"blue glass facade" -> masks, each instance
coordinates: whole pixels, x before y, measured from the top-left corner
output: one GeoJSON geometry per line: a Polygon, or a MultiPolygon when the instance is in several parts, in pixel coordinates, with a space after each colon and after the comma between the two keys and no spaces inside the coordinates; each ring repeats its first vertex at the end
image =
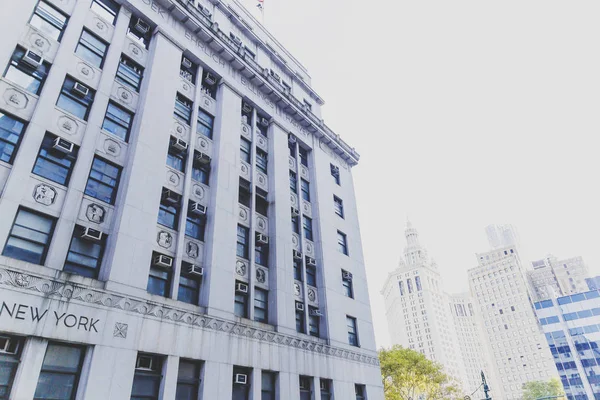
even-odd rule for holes
{"type": "Polygon", "coordinates": [[[563,386],[569,400],[600,400],[600,289],[587,292],[575,294],[558,298],[554,300],[545,300],[534,304],[538,319],[543,328],[563,386]]]}

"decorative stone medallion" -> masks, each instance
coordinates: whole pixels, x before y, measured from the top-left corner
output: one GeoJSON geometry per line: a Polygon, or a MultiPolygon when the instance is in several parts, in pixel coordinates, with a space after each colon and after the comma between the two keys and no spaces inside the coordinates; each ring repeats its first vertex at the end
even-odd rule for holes
{"type": "Polygon", "coordinates": [[[203,187],[199,185],[194,185],[193,187],[193,191],[194,195],[198,197],[199,199],[203,199],[205,194],[205,191],[203,187]]]}
{"type": "Polygon", "coordinates": [[[316,294],[314,289],[310,288],[308,288],[307,295],[308,299],[312,302],[315,302],[316,298],[316,294]]]}
{"type": "Polygon", "coordinates": [[[238,260],[236,263],[235,270],[237,275],[241,276],[245,276],[246,274],[246,266],[243,262],[238,260]]]}
{"type": "Polygon", "coordinates": [[[257,268],[256,273],[256,278],[257,282],[262,283],[264,284],[266,281],[266,272],[261,268],[257,268]]]}
{"type": "Polygon", "coordinates": [[[29,100],[27,96],[23,93],[12,88],[8,88],[5,92],[3,97],[7,104],[15,108],[22,109],[26,108],[29,100]]]}
{"type": "Polygon", "coordinates": [[[131,104],[133,98],[133,94],[130,91],[123,87],[118,87],[117,90],[117,96],[123,103],[127,104],[131,104]]]}
{"type": "Polygon", "coordinates": [[[77,132],[78,124],[75,120],[65,115],[61,115],[57,120],[57,124],[59,129],[64,132],[71,135],[75,134],[77,132]]]}
{"type": "Polygon", "coordinates": [[[299,284],[295,282],[294,283],[294,293],[296,296],[300,296],[301,294],[301,288],[299,284]]]}
{"type": "Polygon", "coordinates": [[[180,181],[180,177],[175,172],[171,171],[167,171],[167,180],[171,185],[176,186],[178,185],[180,181]]]}
{"type": "Polygon", "coordinates": [[[165,231],[159,231],[158,235],[157,236],[157,241],[158,245],[164,248],[169,248],[172,246],[173,242],[173,238],[171,234],[169,232],[165,231]]]}
{"type": "Polygon", "coordinates": [[[191,258],[197,258],[199,254],[199,245],[193,242],[189,241],[186,244],[186,254],[191,258]]]}
{"type": "Polygon", "coordinates": [[[48,185],[44,184],[39,184],[34,187],[33,197],[35,201],[46,206],[48,206],[54,203],[56,198],[57,194],[56,190],[52,187],[48,185]]]}
{"type": "Polygon", "coordinates": [[[45,38],[36,32],[34,32],[29,36],[29,40],[30,44],[36,48],[39,52],[43,53],[47,52],[50,48],[50,42],[45,38]]]}
{"type": "Polygon", "coordinates": [[[114,327],[113,336],[113,337],[122,338],[127,338],[128,324],[124,323],[116,322],[114,327]]]}
{"type": "Polygon", "coordinates": [[[104,149],[106,153],[116,157],[120,154],[121,150],[121,146],[115,141],[111,139],[106,139],[104,143],[104,149]]]}
{"type": "Polygon", "coordinates": [[[106,213],[106,212],[105,208],[100,205],[93,203],[92,203],[87,206],[86,213],[86,218],[90,221],[94,223],[100,224],[104,221],[106,213]]]}

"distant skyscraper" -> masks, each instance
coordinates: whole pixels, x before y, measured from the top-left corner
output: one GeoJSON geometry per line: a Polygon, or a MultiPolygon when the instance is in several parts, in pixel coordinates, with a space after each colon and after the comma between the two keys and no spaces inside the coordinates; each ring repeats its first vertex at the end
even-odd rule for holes
{"type": "MultiPolygon", "coordinates": [[[[423,353],[426,357],[444,365],[446,372],[453,376],[467,390],[472,388],[471,382],[478,378],[482,363],[476,361],[478,353],[468,350],[469,360],[466,365],[458,343],[459,337],[453,316],[457,313],[464,314],[456,317],[461,337],[472,334],[471,321],[473,317],[472,308],[470,310],[468,297],[457,299],[451,305],[450,296],[443,291],[440,274],[434,261],[430,260],[426,250],[419,243],[417,230],[408,222],[405,233],[407,245],[404,250],[404,256],[400,261],[398,268],[389,274],[382,291],[385,299],[388,324],[392,342],[423,353]],[[474,366],[470,371],[476,371],[476,377],[468,376],[465,365],[474,366]]],[[[464,345],[471,350],[471,339],[464,345]]]]}
{"type": "Polygon", "coordinates": [[[600,276],[594,276],[596,277],[586,278],[585,281],[589,290],[599,290],[600,288],[600,276]]]}
{"type": "MultiPolygon", "coordinates": [[[[486,354],[490,355],[493,375],[490,383],[493,399],[517,400],[522,398],[522,385],[529,381],[541,380],[545,381],[557,376],[551,355],[546,345],[531,304],[525,272],[520,262],[516,249],[514,245],[496,248],[489,252],[477,254],[478,266],[469,271],[470,288],[482,319],[486,348],[486,354]]],[[[501,236],[507,240],[516,236],[508,234],[501,236]]],[[[491,245],[499,243],[498,241],[490,240],[491,245]]],[[[501,232],[509,232],[505,228],[501,232]]],[[[490,230],[486,229],[489,237],[490,230]]]]}
{"type": "Polygon", "coordinates": [[[535,303],[535,311],[543,330],[568,399],[585,400],[600,399],[600,290],[593,290],[552,299],[548,299],[535,303]]]}
{"type": "Polygon", "coordinates": [[[588,276],[588,269],[584,262],[582,257],[575,257],[563,260],[558,260],[558,258],[550,254],[543,259],[532,263],[534,269],[526,272],[532,288],[532,294],[536,301],[587,291],[588,289],[586,279],[588,276]]]}
{"type": "Polygon", "coordinates": [[[519,239],[515,228],[511,225],[503,224],[505,225],[489,225],[485,228],[489,244],[491,249],[495,249],[503,247],[508,247],[510,246],[517,247],[519,239]]]}

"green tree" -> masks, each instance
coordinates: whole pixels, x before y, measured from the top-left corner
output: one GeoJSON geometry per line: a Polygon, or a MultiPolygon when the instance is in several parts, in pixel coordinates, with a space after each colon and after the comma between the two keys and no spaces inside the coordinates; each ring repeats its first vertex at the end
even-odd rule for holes
{"type": "MultiPolygon", "coordinates": [[[[534,400],[546,397],[555,396],[564,396],[564,392],[561,384],[559,380],[554,378],[547,382],[543,381],[533,381],[525,383],[523,387],[523,400],[534,400]]],[[[561,399],[560,397],[557,399],[561,399]]]]}
{"type": "Polygon", "coordinates": [[[441,365],[428,359],[421,353],[397,345],[387,349],[380,349],[379,356],[386,400],[443,400],[460,398],[460,390],[450,377],[444,373],[441,365]]]}

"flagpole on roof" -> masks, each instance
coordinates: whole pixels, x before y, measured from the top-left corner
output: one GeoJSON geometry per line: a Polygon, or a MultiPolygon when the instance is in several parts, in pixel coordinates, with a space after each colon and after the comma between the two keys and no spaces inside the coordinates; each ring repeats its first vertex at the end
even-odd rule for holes
{"type": "Polygon", "coordinates": [[[264,6],[264,0],[257,0],[257,7],[260,11],[261,15],[261,22],[264,27],[265,25],[264,6]]]}

